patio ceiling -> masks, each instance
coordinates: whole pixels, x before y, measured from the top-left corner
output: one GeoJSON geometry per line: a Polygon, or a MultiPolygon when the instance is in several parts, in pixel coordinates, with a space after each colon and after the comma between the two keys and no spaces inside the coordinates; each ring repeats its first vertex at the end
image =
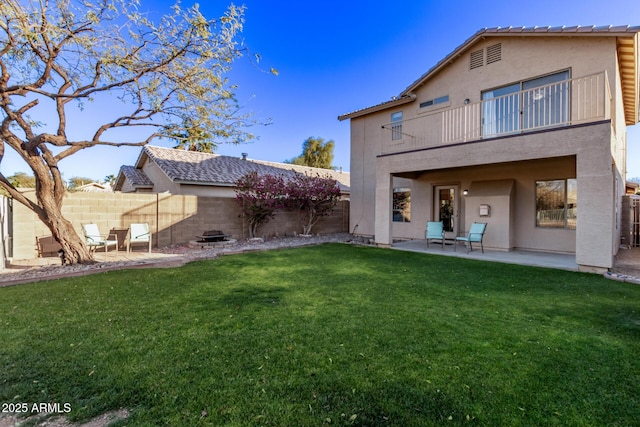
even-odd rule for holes
{"type": "Polygon", "coordinates": [[[625,120],[627,125],[632,125],[638,122],[638,103],[639,99],[638,86],[638,38],[637,33],[630,37],[617,37],[617,46],[620,70],[624,109],[625,109],[625,120]]]}

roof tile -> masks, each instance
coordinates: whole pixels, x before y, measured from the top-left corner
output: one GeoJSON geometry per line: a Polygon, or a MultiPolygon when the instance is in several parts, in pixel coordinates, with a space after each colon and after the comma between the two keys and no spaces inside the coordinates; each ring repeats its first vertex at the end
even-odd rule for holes
{"type": "Polygon", "coordinates": [[[153,186],[153,182],[149,178],[141,169],[137,169],[133,166],[121,166],[121,172],[126,178],[134,186],[153,186]]]}
{"type": "MultiPolygon", "coordinates": [[[[299,173],[329,177],[335,179],[339,184],[343,192],[348,192],[350,184],[350,174],[327,169],[314,168],[281,163],[239,158],[235,157],[174,149],[148,145],[143,148],[143,153],[160,168],[172,181],[216,185],[232,185],[241,177],[247,173],[254,171],[261,175],[266,174],[289,176],[299,173]]],[[[141,168],[140,159],[137,166],[141,168]]]]}

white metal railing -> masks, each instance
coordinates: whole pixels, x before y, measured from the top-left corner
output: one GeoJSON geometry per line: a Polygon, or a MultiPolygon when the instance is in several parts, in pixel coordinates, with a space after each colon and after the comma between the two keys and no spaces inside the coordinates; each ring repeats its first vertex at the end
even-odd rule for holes
{"type": "Polygon", "coordinates": [[[601,120],[610,119],[611,95],[606,71],[594,75],[561,81],[466,105],[387,124],[382,126],[382,150],[383,154],[501,136],[601,120]]]}
{"type": "Polygon", "coordinates": [[[557,227],[561,228],[565,227],[571,229],[576,229],[577,219],[577,206],[572,208],[562,209],[536,210],[536,226],[543,227],[557,227]]]}

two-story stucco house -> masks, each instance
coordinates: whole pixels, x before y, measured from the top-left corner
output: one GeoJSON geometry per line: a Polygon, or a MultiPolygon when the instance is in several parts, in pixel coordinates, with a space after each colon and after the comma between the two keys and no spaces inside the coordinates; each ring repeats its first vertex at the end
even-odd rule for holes
{"type": "Polygon", "coordinates": [[[339,120],[351,120],[351,197],[350,230],[357,234],[373,236],[379,245],[390,245],[394,239],[423,239],[426,221],[442,221],[449,237],[461,236],[475,221],[488,223],[483,246],[497,250],[529,250],[576,254],[576,262],[583,271],[602,271],[611,267],[620,243],[620,200],[625,191],[626,159],[626,127],[637,123],[639,97],[638,46],[640,27],[615,27],[499,28],[481,29],[392,100],[340,116],[339,120]]]}

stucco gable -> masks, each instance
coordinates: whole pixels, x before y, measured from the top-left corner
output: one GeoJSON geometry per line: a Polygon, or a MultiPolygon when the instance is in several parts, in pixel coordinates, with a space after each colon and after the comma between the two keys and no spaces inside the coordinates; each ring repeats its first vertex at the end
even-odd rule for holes
{"type": "Polygon", "coordinates": [[[638,64],[638,35],[640,31],[640,26],[627,26],[620,26],[522,27],[498,27],[481,29],[471,36],[444,58],[422,75],[392,100],[357,110],[338,116],[339,121],[363,116],[389,108],[413,102],[416,98],[415,93],[418,89],[451,63],[464,54],[470,51],[479,43],[492,37],[613,37],[616,41],[622,83],[626,122],[629,126],[638,122],[640,88],[638,64]]]}
{"type": "Polygon", "coordinates": [[[519,37],[528,36],[532,37],[541,36],[551,36],[555,37],[560,36],[605,36],[635,38],[640,31],[640,26],[575,26],[567,27],[563,26],[561,27],[502,27],[484,28],[478,31],[455,49],[438,63],[405,89],[400,95],[400,97],[407,96],[428,80],[436,73],[457,57],[472,49],[477,42],[488,37],[501,37],[510,36],[519,37]]]}

